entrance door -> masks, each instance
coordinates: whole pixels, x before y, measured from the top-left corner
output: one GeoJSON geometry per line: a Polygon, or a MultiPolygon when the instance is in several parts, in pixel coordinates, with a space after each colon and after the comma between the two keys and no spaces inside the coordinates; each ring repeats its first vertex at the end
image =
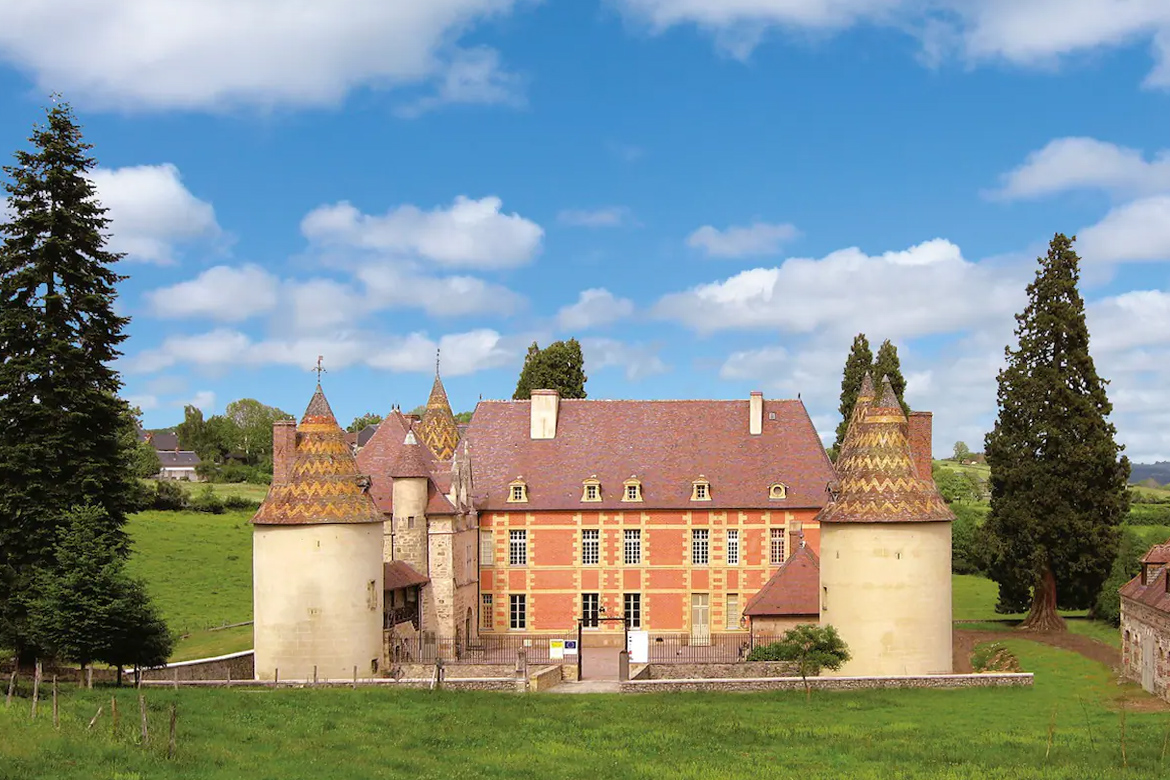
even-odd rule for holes
{"type": "Polygon", "coordinates": [[[691,596],[691,646],[706,646],[710,644],[709,603],[709,594],[703,593],[696,593],[691,596]]]}
{"type": "Polygon", "coordinates": [[[1150,693],[1154,693],[1155,650],[1153,637],[1142,637],[1141,645],[1142,653],[1142,687],[1150,693]]]}

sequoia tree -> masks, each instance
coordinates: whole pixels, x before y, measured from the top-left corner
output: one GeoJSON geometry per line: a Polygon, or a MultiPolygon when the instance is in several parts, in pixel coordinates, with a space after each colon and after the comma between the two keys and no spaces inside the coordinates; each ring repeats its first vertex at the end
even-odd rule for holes
{"type": "Polygon", "coordinates": [[[567,341],[558,341],[541,350],[536,342],[529,347],[513,398],[517,400],[525,400],[531,397],[531,391],[538,389],[557,389],[562,398],[586,399],[585,385],[587,378],[584,372],[584,359],[579,342],[574,338],[567,341]]]}
{"type": "Polygon", "coordinates": [[[883,378],[888,378],[905,415],[909,415],[910,409],[904,400],[904,394],[906,382],[901,372],[900,362],[896,348],[888,338],[880,346],[873,367],[873,376],[875,387],[881,387],[883,378]]]}
{"type": "Polygon", "coordinates": [[[854,339],[844,367],[841,389],[839,409],[843,418],[837,428],[835,441],[829,452],[831,460],[835,460],[849,423],[864,376],[872,368],[873,356],[865,333],[859,333],[854,339]]]}
{"type": "Polygon", "coordinates": [[[998,419],[986,439],[985,456],[990,469],[991,509],[981,531],[989,576],[999,584],[999,612],[1030,611],[1020,628],[1041,630],[1064,629],[1064,622],[1056,610],[1088,608],[1108,576],[1118,548],[1119,526],[1128,508],[1127,484],[1129,463],[1115,439],[1115,427],[1108,420],[1112,407],[1090,354],[1083,299],[1078,292],[1079,260],[1068,237],[1057,233],[1028,290],[1028,306],[1016,316],[1018,347],[1006,349],[1007,365],[998,375],[998,419]]]}
{"type": "Polygon", "coordinates": [[[22,651],[28,647],[27,611],[37,567],[52,565],[54,547],[69,509],[88,504],[101,508],[109,542],[121,556],[128,546],[122,528],[136,495],[122,435],[126,418],[126,404],[116,396],[122,384],[113,366],[128,320],[115,313],[116,284],[123,278],[111,269],[121,256],[106,250],[107,216],[87,175],[96,164],[68,105],[60,103],[48,108],[46,124],[34,128],[29,151],[18,151],[3,183],[11,216],[0,224],[0,445],[0,644],[22,651]]]}

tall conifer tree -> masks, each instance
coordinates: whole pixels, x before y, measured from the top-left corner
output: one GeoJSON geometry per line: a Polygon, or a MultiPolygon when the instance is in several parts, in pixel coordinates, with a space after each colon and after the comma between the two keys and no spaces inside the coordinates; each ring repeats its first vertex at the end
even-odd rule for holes
{"type": "Polygon", "coordinates": [[[904,394],[906,382],[901,372],[900,362],[896,348],[888,338],[880,346],[873,367],[873,376],[876,387],[880,387],[883,379],[888,378],[905,415],[909,415],[910,409],[904,400],[904,394]]]}
{"type": "Polygon", "coordinates": [[[122,384],[111,364],[118,354],[127,320],[114,312],[115,286],[122,278],[110,268],[121,257],[105,248],[108,220],[87,174],[96,164],[67,104],[56,104],[47,111],[47,122],[33,130],[31,151],[17,151],[15,164],[4,168],[11,217],[0,225],[0,423],[0,643],[21,651],[28,648],[27,609],[36,567],[52,565],[54,544],[69,509],[89,503],[103,509],[112,543],[122,555],[128,546],[121,528],[134,499],[134,486],[121,433],[127,422],[126,405],[116,395],[122,384]]]}
{"type": "Polygon", "coordinates": [[[1024,311],[1016,316],[1018,348],[1006,350],[1007,367],[998,374],[998,418],[985,443],[986,460],[990,467],[991,511],[980,531],[991,576],[999,585],[999,610],[1009,612],[1030,608],[1021,628],[1043,630],[1065,628],[1057,608],[1078,609],[1089,607],[1108,576],[1117,551],[1120,524],[1128,508],[1127,483],[1130,465],[1115,440],[1115,427],[1106,419],[1113,409],[1091,357],[1083,301],[1078,291],[1079,259],[1068,236],[1056,234],[1027,292],[1029,300],[1024,311]]]}
{"type": "Polygon", "coordinates": [[[865,333],[859,333],[854,339],[845,364],[841,385],[840,404],[839,409],[843,418],[837,428],[835,441],[829,451],[830,458],[835,461],[849,423],[864,376],[871,368],[873,361],[873,355],[865,333]]]}

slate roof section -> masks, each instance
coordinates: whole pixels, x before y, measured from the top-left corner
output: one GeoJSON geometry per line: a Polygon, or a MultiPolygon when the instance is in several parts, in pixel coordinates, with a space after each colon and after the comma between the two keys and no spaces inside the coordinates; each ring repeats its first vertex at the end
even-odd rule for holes
{"type": "Polygon", "coordinates": [[[168,451],[157,452],[162,468],[173,468],[194,467],[199,465],[201,461],[197,454],[192,451],[168,451]]]}
{"type": "Polygon", "coordinates": [[[1141,559],[1141,563],[1152,564],[1163,564],[1170,563],[1170,544],[1159,544],[1152,547],[1141,559]]]}
{"type": "Polygon", "coordinates": [[[359,475],[356,461],[319,384],[297,429],[295,449],[289,482],[282,484],[273,484],[252,522],[258,525],[299,525],[381,523],[384,519],[363,486],[365,479],[359,475]]]}
{"type": "Polygon", "coordinates": [[[148,433],[147,438],[156,451],[176,451],[180,449],[179,439],[177,433],[169,432],[161,432],[159,433],[148,433]]]}
{"type": "Polygon", "coordinates": [[[393,464],[389,472],[389,476],[395,479],[414,478],[430,478],[432,471],[432,465],[427,456],[412,427],[406,433],[402,445],[399,449],[393,464]]]}
{"type": "Polygon", "coordinates": [[[785,562],[746,605],[742,614],[752,617],[793,616],[819,616],[819,559],[809,546],[801,545],[785,562]]]}
{"type": "MultiPolygon", "coordinates": [[[[382,422],[366,444],[358,452],[356,459],[360,472],[370,477],[371,483],[369,492],[379,510],[386,513],[392,513],[393,479],[391,475],[411,424],[410,418],[395,408],[382,422]]],[[[451,480],[449,464],[439,463],[425,443],[420,441],[418,445],[429,467],[432,480],[440,491],[450,490],[451,480]]]]}
{"type": "Polygon", "coordinates": [[[481,511],[601,510],[612,511],[767,509],[821,508],[827,500],[826,485],[835,478],[832,466],[801,400],[764,400],[762,434],[749,434],[749,400],[674,400],[662,401],[561,399],[555,439],[530,439],[530,400],[479,402],[467,433],[481,511]],[[582,481],[595,474],[602,484],[602,502],[581,503],[582,481]],[[528,504],[507,504],[508,484],[519,476],[528,483],[528,504]],[[643,483],[643,502],[622,502],[622,483],[633,475],[643,483]],[[711,501],[691,501],[692,481],[702,475],[710,481],[711,501]],[[786,499],[769,499],[769,486],[779,481],[787,486],[786,499]]]}
{"type": "Polygon", "coordinates": [[[951,522],[956,518],[941,497],[932,479],[918,477],[908,437],[908,421],[887,378],[883,380],[881,400],[874,402],[871,382],[863,382],[836,464],[839,480],[837,497],[820,512],[817,519],[823,523],[884,523],[951,522]]]}
{"type": "Polygon", "coordinates": [[[1167,566],[1158,567],[1152,566],[1147,571],[1148,580],[1146,585],[1142,584],[1141,574],[1135,577],[1120,588],[1120,595],[1123,600],[1128,599],[1164,613],[1170,613],[1170,595],[1167,591],[1167,566]]]}
{"type": "Polygon", "coordinates": [[[391,591],[409,587],[423,585],[429,582],[429,578],[419,573],[408,562],[399,560],[384,563],[384,591],[391,591]]]}

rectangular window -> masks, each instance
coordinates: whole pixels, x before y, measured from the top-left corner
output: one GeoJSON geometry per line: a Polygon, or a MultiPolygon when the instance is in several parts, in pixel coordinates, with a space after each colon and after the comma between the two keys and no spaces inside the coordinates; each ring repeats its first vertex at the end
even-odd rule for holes
{"type": "Polygon", "coordinates": [[[625,565],[639,565],[642,561],[641,531],[636,529],[628,529],[624,531],[624,554],[623,559],[625,565]]]}
{"type": "Polygon", "coordinates": [[[584,529],[582,532],[582,565],[597,565],[599,562],[599,530],[595,529],[584,529]]]}
{"type": "Polygon", "coordinates": [[[635,501],[639,500],[639,488],[637,484],[626,485],[626,501],[635,501]]]}
{"type": "Polygon", "coordinates": [[[585,628],[596,628],[599,624],[600,598],[598,593],[584,593],[582,596],[582,623],[585,628]]]}
{"type": "Polygon", "coordinates": [[[475,568],[475,546],[473,541],[467,541],[465,545],[465,576],[469,577],[475,568]]]}
{"type": "Polygon", "coordinates": [[[729,630],[734,630],[740,627],[739,623],[741,616],[740,612],[739,597],[737,593],[728,593],[726,599],[726,628],[729,630]]]}
{"type": "Polygon", "coordinates": [[[494,539],[493,530],[480,530],[480,565],[484,567],[490,567],[494,565],[494,539]]]}
{"type": "Polygon", "coordinates": [[[512,594],[510,597],[510,620],[509,625],[510,629],[526,629],[526,595],[522,594],[512,594]]]}
{"type": "Polygon", "coordinates": [[[770,543],[771,565],[779,565],[783,563],[785,559],[785,532],[783,528],[772,528],[771,531],[770,543]]]}
{"type": "Polygon", "coordinates": [[[511,487],[511,502],[524,502],[524,487],[520,485],[515,485],[511,487]]]}
{"type": "Polygon", "coordinates": [[[600,487],[596,484],[587,484],[585,487],[585,501],[600,501],[600,487]]]}
{"type": "Polygon", "coordinates": [[[486,630],[492,630],[494,626],[493,603],[493,594],[484,592],[481,596],[481,627],[486,630]]]}
{"type": "Polygon", "coordinates": [[[624,596],[624,614],[628,627],[634,629],[641,629],[641,598],[640,593],[626,593],[624,596]]]}
{"type": "Polygon", "coordinates": [[[509,565],[514,566],[522,566],[527,565],[527,534],[526,530],[511,530],[509,533],[509,565]]]}
{"type": "Polygon", "coordinates": [[[708,565],[709,561],[709,531],[706,529],[692,529],[692,565],[708,565]]]}
{"type": "Polygon", "coordinates": [[[740,562],[740,535],[738,529],[730,529],[726,531],[727,537],[727,565],[738,565],[740,562]]]}

